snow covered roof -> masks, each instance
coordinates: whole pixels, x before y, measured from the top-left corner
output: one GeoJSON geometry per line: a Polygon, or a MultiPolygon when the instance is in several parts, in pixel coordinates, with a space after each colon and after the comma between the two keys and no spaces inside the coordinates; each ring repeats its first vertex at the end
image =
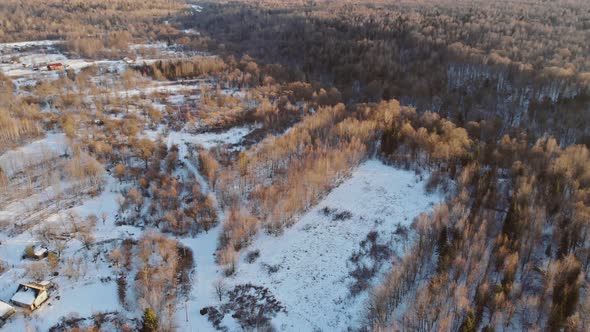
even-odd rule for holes
{"type": "Polygon", "coordinates": [[[28,287],[25,286],[14,294],[14,296],[10,299],[15,303],[16,303],[24,305],[29,306],[33,304],[35,300],[37,295],[37,291],[35,289],[28,287]]]}
{"type": "Polygon", "coordinates": [[[39,285],[46,287],[48,287],[51,283],[50,281],[46,280],[39,282],[39,285]]]}
{"type": "Polygon", "coordinates": [[[4,318],[12,313],[15,309],[10,305],[2,301],[0,301],[0,319],[4,318]]]}
{"type": "Polygon", "coordinates": [[[48,251],[47,249],[43,247],[40,247],[35,249],[34,254],[36,256],[42,256],[48,251]]]}

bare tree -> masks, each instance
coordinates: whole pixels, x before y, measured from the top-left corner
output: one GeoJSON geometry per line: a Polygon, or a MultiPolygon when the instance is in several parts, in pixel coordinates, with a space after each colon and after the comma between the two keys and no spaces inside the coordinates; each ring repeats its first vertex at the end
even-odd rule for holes
{"type": "Polygon", "coordinates": [[[219,278],[213,282],[213,290],[219,301],[222,301],[224,295],[226,294],[227,290],[227,285],[224,280],[225,279],[219,278]]]}

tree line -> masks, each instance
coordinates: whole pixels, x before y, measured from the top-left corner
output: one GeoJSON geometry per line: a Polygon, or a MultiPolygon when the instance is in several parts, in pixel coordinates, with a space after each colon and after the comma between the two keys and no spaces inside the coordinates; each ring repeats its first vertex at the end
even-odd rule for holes
{"type": "Polygon", "coordinates": [[[562,149],[554,138],[546,137],[533,141],[523,132],[507,135],[498,140],[478,137],[481,123],[472,123],[466,130],[428,113],[419,117],[412,112],[401,115],[381,136],[381,155],[386,161],[412,168],[427,168],[434,176],[439,172],[456,183],[447,202],[437,207],[433,213],[416,218],[412,225],[417,235],[416,243],[403,260],[395,264],[382,283],[374,289],[368,307],[369,326],[374,330],[384,330],[395,325],[410,330],[428,331],[432,330],[491,331],[500,326],[527,330],[574,331],[587,329],[588,293],[586,289],[590,248],[588,240],[590,203],[588,187],[590,183],[589,152],[585,146],[575,144],[562,149]],[[441,145],[450,144],[449,148],[436,149],[441,145]]]}

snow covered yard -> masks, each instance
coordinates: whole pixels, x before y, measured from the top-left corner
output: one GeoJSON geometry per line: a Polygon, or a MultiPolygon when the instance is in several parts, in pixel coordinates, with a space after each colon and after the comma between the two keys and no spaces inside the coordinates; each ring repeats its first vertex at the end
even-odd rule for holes
{"type": "MultiPolygon", "coordinates": [[[[97,313],[118,311],[128,314],[119,301],[117,290],[116,276],[107,257],[109,252],[118,245],[118,241],[128,238],[138,239],[141,234],[141,228],[117,224],[120,190],[125,186],[108,174],[104,173],[104,190],[96,197],[84,197],[73,206],[65,206],[57,211],[52,210],[37,219],[32,228],[19,234],[0,234],[0,257],[9,269],[0,276],[0,299],[7,301],[15,291],[18,283],[30,280],[29,271],[30,266],[35,261],[25,260],[21,257],[28,246],[42,244],[37,233],[39,229],[48,224],[59,226],[67,221],[70,212],[82,219],[95,214],[99,219],[93,232],[95,244],[88,249],[77,239],[69,240],[61,255],[64,260],[82,263],[77,267],[81,275],[74,280],[65,275],[60,275],[51,280],[57,286],[57,290],[50,294],[48,302],[35,311],[25,316],[21,310],[7,322],[6,329],[24,330],[27,324],[41,331],[46,327],[55,325],[63,318],[87,318],[97,313]]],[[[212,303],[205,295],[210,293],[210,284],[220,276],[220,270],[214,260],[213,252],[215,252],[220,225],[206,233],[198,235],[194,238],[180,238],[181,242],[190,247],[195,254],[197,276],[193,284],[193,298],[206,299],[203,305],[212,303]]],[[[72,151],[64,134],[48,134],[45,138],[37,140],[0,156],[0,164],[9,175],[20,172],[23,168],[46,159],[56,158],[60,155],[72,151]]],[[[226,132],[194,134],[170,131],[165,138],[169,148],[176,143],[179,147],[179,160],[186,160],[188,152],[187,143],[212,147],[221,144],[236,144],[253,128],[237,127],[226,132]]],[[[9,219],[22,214],[24,202],[35,202],[39,200],[38,195],[33,195],[0,210],[0,215],[9,219]]],[[[188,168],[179,170],[179,174],[192,173],[202,185],[204,191],[208,191],[206,182],[191,163],[187,163],[188,168]]],[[[158,136],[157,132],[144,131],[145,136],[154,138],[158,136]]],[[[213,329],[206,320],[203,325],[206,331],[213,329]]],[[[183,306],[179,305],[178,315],[184,317],[183,306]]],[[[199,304],[190,307],[199,308],[199,304]]]]}
{"type": "MultiPolygon", "coordinates": [[[[397,169],[386,165],[376,160],[370,160],[361,165],[350,178],[332,191],[315,207],[302,216],[298,222],[278,237],[263,234],[243,253],[235,276],[226,280],[232,286],[249,283],[267,288],[286,309],[287,313],[279,313],[273,320],[273,325],[281,331],[342,331],[359,325],[368,294],[365,290],[355,297],[351,295],[350,289],[353,279],[350,275],[352,269],[351,256],[359,250],[359,244],[370,232],[375,231],[381,240],[390,244],[394,255],[402,255],[411,240],[411,235],[406,237],[403,230],[409,228],[414,218],[422,212],[426,212],[443,199],[441,194],[427,194],[424,189],[424,181],[419,179],[414,172],[397,169]],[[260,257],[252,263],[246,262],[247,253],[259,251],[260,257]]],[[[226,316],[223,322],[229,327],[233,325],[226,316]]],[[[386,266],[381,266],[380,272],[384,271],[386,266]]]]}
{"type": "Polygon", "coordinates": [[[69,240],[61,256],[71,262],[76,276],[60,275],[50,279],[57,288],[51,292],[49,300],[34,312],[26,314],[22,309],[6,323],[5,329],[15,331],[24,331],[28,325],[42,331],[58,322],[63,317],[88,317],[96,313],[122,310],[117,295],[116,277],[112,272],[105,255],[111,249],[110,244],[119,239],[130,237],[136,238],[140,232],[135,228],[128,226],[116,226],[114,218],[117,208],[116,198],[119,194],[114,191],[119,186],[111,176],[105,175],[106,188],[99,196],[85,200],[81,205],[53,214],[29,232],[25,232],[17,236],[2,239],[0,247],[0,255],[11,268],[0,276],[0,299],[8,300],[20,282],[25,282],[31,279],[26,269],[35,261],[23,260],[21,256],[27,246],[40,243],[35,234],[36,230],[46,224],[50,223],[57,226],[66,219],[68,214],[72,213],[84,218],[91,214],[106,215],[104,220],[97,223],[94,233],[96,245],[92,245],[92,250],[87,250],[79,240],[69,240]]]}
{"type": "MultiPolygon", "coordinates": [[[[49,278],[56,287],[50,291],[50,299],[37,310],[31,313],[19,309],[15,315],[9,319],[4,327],[8,331],[24,331],[28,326],[43,331],[57,323],[63,317],[88,317],[99,312],[120,311],[121,307],[117,295],[117,285],[106,256],[118,240],[125,238],[137,238],[140,233],[139,229],[131,226],[116,226],[115,217],[117,213],[120,184],[110,175],[103,172],[104,190],[95,197],[83,196],[76,199],[73,205],[54,203],[44,206],[45,202],[50,200],[44,198],[48,191],[56,191],[55,185],[51,185],[42,192],[27,197],[0,209],[0,219],[13,220],[24,213],[26,204],[37,207],[38,211],[32,218],[31,228],[18,234],[0,233],[0,258],[7,269],[0,277],[0,299],[7,302],[14,293],[19,283],[34,280],[30,274],[34,265],[44,264],[47,259],[40,261],[22,258],[27,246],[38,245],[48,245],[51,251],[56,247],[40,240],[39,231],[49,225],[60,230],[71,214],[85,220],[89,215],[96,215],[100,218],[92,232],[94,238],[90,250],[78,239],[73,238],[66,241],[60,256],[64,263],[59,269],[60,274],[49,278]],[[64,271],[75,272],[72,276],[64,271]]],[[[64,134],[49,134],[44,138],[36,141],[0,156],[0,166],[6,170],[8,175],[20,172],[31,164],[44,162],[70,150],[64,134]]],[[[60,187],[67,187],[68,181],[60,181],[60,187]]]]}

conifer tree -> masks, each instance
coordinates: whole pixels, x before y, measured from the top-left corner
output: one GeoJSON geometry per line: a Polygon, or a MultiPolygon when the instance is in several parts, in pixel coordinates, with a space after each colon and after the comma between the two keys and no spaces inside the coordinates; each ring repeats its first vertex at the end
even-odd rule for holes
{"type": "Polygon", "coordinates": [[[157,332],[158,330],[158,318],[155,313],[151,308],[146,308],[144,312],[144,314],[142,318],[142,323],[141,332],[157,332]]]}

